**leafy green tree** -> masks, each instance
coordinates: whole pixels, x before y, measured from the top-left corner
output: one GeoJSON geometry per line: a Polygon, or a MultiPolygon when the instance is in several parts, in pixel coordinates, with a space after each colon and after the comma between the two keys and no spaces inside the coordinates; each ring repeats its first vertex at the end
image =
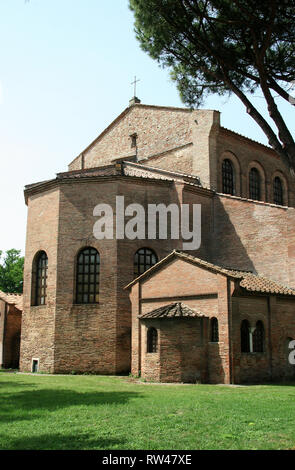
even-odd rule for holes
{"type": "Polygon", "coordinates": [[[3,257],[2,251],[0,251],[0,288],[3,292],[18,293],[22,293],[23,287],[23,279],[24,257],[20,257],[21,250],[11,249],[7,251],[3,257]]]}
{"type": "Polygon", "coordinates": [[[242,102],[250,116],[256,121],[267,137],[270,144],[294,174],[295,164],[295,145],[293,137],[277,105],[276,97],[280,97],[291,105],[295,105],[295,99],[288,93],[295,82],[295,0],[129,0],[129,5],[135,16],[135,32],[143,50],[165,67],[170,68],[172,77],[176,82],[183,102],[192,107],[199,106],[208,95],[214,93],[221,95],[234,93],[242,102]],[[267,111],[262,113],[254,105],[250,95],[259,89],[263,93],[267,111]]]}

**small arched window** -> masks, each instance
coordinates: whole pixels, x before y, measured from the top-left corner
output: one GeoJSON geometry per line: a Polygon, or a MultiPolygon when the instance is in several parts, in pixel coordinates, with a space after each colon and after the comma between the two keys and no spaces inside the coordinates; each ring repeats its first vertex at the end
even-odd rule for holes
{"type": "Polygon", "coordinates": [[[224,159],[222,163],[222,192],[226,194],[229,194],[234,195],[235,193],[235,175],[233,166],[232,162],[228,159],[224,159]]]}
{"type": "Polygon", "coordinates": [[[152,327],[149,327],[147,333],[147,352],[149,353],[153,353],[157,352],[158,346],[158,334],[156,329],[152,327]]]}
{"type": "Polygon", "coordinates": [[[253,336],[253,352],[263,352],[264,350],[264,326],[262,321],[257,321],[255,331],[254,329],[253,336]]]}
{"type": "Polygon", "coordinates": [[[287,374],[290,378],[294,379],[295,375],[294,354],[294,339],[290,337],[289,336],[286,340],[285,345],[285,349],[284,353],[286,354],[286,359],[287,365],[286,370],[287,374]]]}
{"type": "Polygon", "coordinates": [[[33,280],[34,288],[35,292],[33,292],[34,300],[32,305],[38,306],[46,304],[47,296],[47,285],[48,259],[47,255],[45,251],[40,251],[35,260],[35,265],[33,269],[33,277],[36,277],[33,280]]]}
{"type": "Polygon", "coordinates": [[[100,271],[100,256],[97,250],[91,247],[87,247],[80,251],[77,258],[76,277],[76,303],[81,304],[90,304],[99,302],[99,293],[100,271]]]}
{"type": "Polygon", "coordinates": [[[283,195],[283,187],[281,179],[277,176],[274,178],[273,185],[273,195],[274,203],[278,205],[282,205],[284,204],[283,195]]]}
{"type": "Polygon", "coordinates": [[[143,273],[148,269],[150,268],[158,262],[158,258],[155,252],[152,250],[148,248],[141,248],[135,253],[134,258],[134,276],[136,277],[143,273]]]}
{"type": "Polygon", "coordinates": [[[256,167],[252,167],[249,173],[249,198],[255,200],[260,200],[261,196],[260,181],[260,176],[259,172],[256,167]]]}
{"type": "Polygon", "coordinates": [[[248,321],[247,320],[243,320],[241,326],[241,352],[250,352],[250,325],[248,321]]]}
{"type": "Polygon", "coordinates": [[[210,325],[210,338],[211,342],[217,342],[219,341],[219,337],[218,322],[217,318],[213,317],[211,320],[210,325]]]}

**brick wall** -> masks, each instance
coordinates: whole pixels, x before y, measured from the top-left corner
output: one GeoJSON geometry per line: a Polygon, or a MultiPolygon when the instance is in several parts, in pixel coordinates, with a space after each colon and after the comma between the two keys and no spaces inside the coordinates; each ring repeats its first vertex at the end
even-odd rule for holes
{"type": "MultiPolygon", "coordinates": [[[[191,113],[189,110],[173,108],[164,108],[153,106],[137,105],[128,108],[83,152],[83,156],[85,168],[89,168],[112,162],[115,158],[127,158],[133,156],[137,153],[139,160],[149,156],[158,154],[187,144],[191,142],[190,117],[191,113]],[[130,135],[137,133],[137,149],[131,146],[132,142],[130,135]]],[[[82,157],[80,156],[69,165],[69,170],[78,169],[79,165],[82,165],[82,157]]]]}
{"type": "Polygon", "coordinates": [[[272,361],[273,365],[272,370],[274,380],[290,380],[290,378],[295,379],[295,366],[290,364],[288,360],[289,354],[291,351],[288,347],[290,340],[295,338],[295,304],[294,300],[277,296],[270,304],[271,339],[272,353],[272,361]]]}
{"type": "Polygon", "coordinates": [[[238,162],[239,171],[236,174],[237,184],[239,188],[236,195],[249,199],[249,182],[248,175],[252,166],[257,166],[261,177],[261,188],[262,200],[273,203],[273,178],[277,173],[286,182],[288,190],[284,198],[284,204],[294,206],[295,202],[294,183],[294,179],[284,164],[273,150],[252,141],[236,134],[221,128],[218,134],[217,143],[217,161],[216,159],[218,177],[215,186],[220,193],[222,191],[221,167],[223,159],[228,157],[228,153],[232,153],[238,162]]]}
{"type": "Polygon", "coordinates": [[[212,262],[225,266],[245,270],[249,270],[295,288],[294,254],[294,241],[295,213],[294,208],[282,208],[267,204],[242,200],[238,198],[223,196],[216,196],[213,201],[214,223],[212,233],[212,262]]]}
{"type": "Polygon", "coordinates": [[[233,374],[235,383],[270,381],[272,377],[270,359],[271,361],[271,347],[269,339],[269,330],[268,297],[248,296],[250,297],[233,297],[233,324],[232,331],[233,353],[234,360],[233,364],[234,370],[233,374]],[[259,320],[263,323],[265,330],[265,341],[263,353],[241,353],[241,324],[243,320],[248,320],[250,326],[254,328],[259,320]]]}
{"type": "Polygon", "coordinates": [[[20,345],[21,325],[21,319],[22,315],[20,311],[12,305],[8,305],[8,307],[5,322],[4,330],[3,353],[3,367],[8,368],[18,368],[19,366],[20,345]]]}
{"type": "Polygon", "coordinates": [[[180,319],[142,320],[141,331],[141,336],[142,340],[141,345],[142,365],[141,372],[142,376],[149,381],[164,382],[184,382],[188,383],[205,382],[207,379],[207,372],[206,353],[207,345],[204,336],[207,337],[207,321],[201,318],[195,318],[193,319],[180,319]],[[158,333],[158,353],[147,353],[147,331],[149,327],[153,327],[157,329],[158,333]]]}
{"type": "Polygon", "coordinates": [[[40,371],[49,372],[53,372],[54,368],[54,342],[56,298],[57,264],[57,246],[59,219],[59,188],[54,188],[43,193],[30,196],[28,204],[28,213],[26,247],[24,271],[24,288],[21,345],[21,350],[20,371],[31,371],[32,365],[32,357],[40,360],[40,371]],[[48,259],[47,300],[47,306],[32,306],[32,269],[34,260],[37,253],[43,250],[47,253],[48,259]]]}

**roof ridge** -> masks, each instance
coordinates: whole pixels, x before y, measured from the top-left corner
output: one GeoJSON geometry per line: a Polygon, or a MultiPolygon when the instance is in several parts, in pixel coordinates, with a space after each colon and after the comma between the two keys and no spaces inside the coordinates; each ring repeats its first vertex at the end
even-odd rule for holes
{"type": "Polygon", "coordinates": [[[216,191],[214,191],[217,196],[220,196],[232,199],[236,199],[236,200],[244,202],[248,202],[264,206],[270,206],[275,208],[284,209],[292,209],[293,207],[285,205],[281,205],[270,202],[265,201],[261,201],[253,199],[246,198],[241,196],[239,196],[223,193],[216,191]]]}
{"type": "Polygon", "coordinates": [[[163,319],[170,318],[168,319],[174,318],[178,319],[187,318],[203,317],[206,316],[204,313],[194,308],[189,307],[188,305],[182,302],[173,302],[162,306],[140,315],[138,315],[138,318],[145,319],[161,318],[163,319]]]}
{"type": "Polygon", "coordinates": [[[135,284],[140,280],[151,274],[155,270],[162,266],[163,264],[176,255],[184,259],[192,262],[206,269],[206,268],[215,272],[236,280],[239,281],[239,286],[250,292],[259,292],[271,294],[291,295],[295,297],[295,289],[287,286],[275,280],[247,271],[228,269],[201,259],[197,257],[175,249],[171,253],[157,263],[125,286],[126,290],[135,284]]]}
{"type": "Polygon", "coordinates": [[[167,109],[178,111],[187,112],[191,112],[194,110],[189,108],[176,107],[162,106],[154,105],[150,105],[142,103],[135,103],[135,104],[127,106],[116,118],[112,120],[110,124],[106,127],[91,141],[89,145],[84,148],[69,164],[69,165],[91,148],[97,141],[101,138],[118,122],[127,114],[133,109],[136,107],[144,107],[156,109],[167,109]]]}
{"type": "Polygon", "coordinates": [[[160,173],[165,173],[182,176],[185,177],[192,179],[198,179],[200,183],[200,178],[196,175],[192,175],[185,173],[180,172],[172,170],[168,170],[151,166],[145,165],[139,162],[137,162],[123,161],[124,165],[129,166],[143,167],[143,168],[148,170],[153,171],[160,173]]]}
{"type": "Polygon", "coordinates": [[[223,126],[220,126],[220,129],[225,131],[236,135],[242,138],[254,143],[267,149],[271,151],[276,155],[276,154],[273,148],[256,140],[239,133],[231,129],[227,128],[223,126]]]}

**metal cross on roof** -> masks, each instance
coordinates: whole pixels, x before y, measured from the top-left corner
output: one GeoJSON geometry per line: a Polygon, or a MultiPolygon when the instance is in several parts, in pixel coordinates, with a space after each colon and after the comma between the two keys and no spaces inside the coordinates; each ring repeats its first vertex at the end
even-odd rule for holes
{"type": "Polygon", "coordinates": [[[134,81],[130,83],[132,84],[130,85],[134,85],[134,97],[136,97],[136,85],[138,81],[139,83],[140,79],[136,79],[136,75],[134,78],[134,81]]]}

